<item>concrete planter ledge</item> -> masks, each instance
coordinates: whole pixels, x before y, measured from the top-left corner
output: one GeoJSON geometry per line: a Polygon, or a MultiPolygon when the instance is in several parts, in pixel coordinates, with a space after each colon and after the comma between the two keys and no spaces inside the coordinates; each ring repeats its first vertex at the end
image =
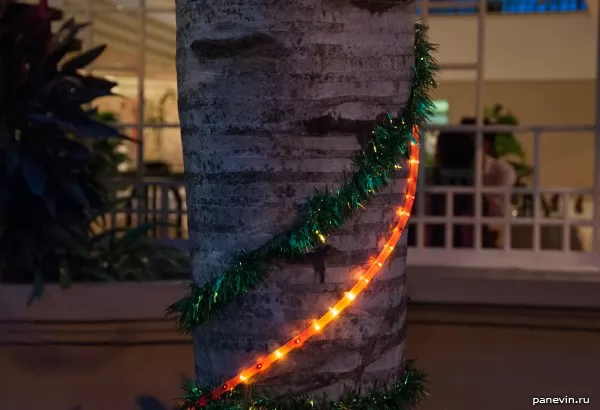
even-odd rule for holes
{"type": "Polygon", "coordinates": [[[32,287],[25,285],[0,285],[0,378],[3,382],[0,388],[1,409],[32,409],[42,407],[47,410],[172,409],[176,404],[174,399],[181,396],[180,384],[182,375],[194,375],[191,338],[177,332],[173,321],[164,317],[166,307],[185,293],[185,287],[181,282],[167,282],[90,284],[77,284],[65,291],[54,285],[48,285],[41,300],[27,308],[26,303],[32,287]]]}
{"type": "Polygon", "coordinates": [[[583,309],[600,310],[600,275],[596,272],[565,272],[513,269],[489,269],[411,266],[408,271],[408,294],[412,301],[422,303],[465,304],[475,305],[552,308],[583,309]]]}
{"type": "Polygon", "coordinates": [[[173,302],[185,294],[185,285],[179,281],[163,281],[161,282],[128,283],[88,284],[75,284],[71,288],[63,290],[57,285],[46,285],[43,297],[28,308],[26,304],[31,290],[31,285],[0,285],[0,321],[116,321],[139,320],[154,320],[164,318],[166,308],[173,302]]]}
{"type": "Polygon", "coordinates": [[[185,294],[185,286],[179,282],[150,282],[146,283],[79,284],[63,291],[56,285],[47,286],[42,299],[33,303],[30,307],[25,306],[32,287],[25,285],[0,285],[0,345],[135,345],[189,343],[190,339],[176,331],[174,322],[165,317],[165,310],[169,304],[185,294]]]}

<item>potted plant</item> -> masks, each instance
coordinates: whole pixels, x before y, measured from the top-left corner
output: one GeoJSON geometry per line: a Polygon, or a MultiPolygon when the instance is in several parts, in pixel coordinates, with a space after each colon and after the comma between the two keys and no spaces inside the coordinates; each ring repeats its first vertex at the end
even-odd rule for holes
{"type": "Polygon", "coordinates": [[[154,126],[152,129],[154,155],[156,156],[156,161],[161,161],[160,155],[162,151],[163,140],[162,142],[163,128],[159,127],[167,122],[166,104],[172,100],[176,100],[176,91],[172,89],[167,89],[160,97],[157,101],[146,101],[146,122],[149,124],[154,126]]]}
{"type": "Polygon", "coordinates": [[[46,281],[67,287],[74,281],[149,279],[186,269],[186,255],[150,241],[146,234],[155,226],[145,225],[126,230],[107,226],[102,218],[114,204],[110,199],[104,184],[121,157],[114,155],[114,146],[127,137],[119,132],[114,122],[89,107],[96,98],[113,95],[114,82],[87,74],[84,69],[106,49],[102,44],[80,54],[81,43],[76,36],[85,25],[70,19],[53,35],[49,23],[62,18],[61,11],[48,7],[45,0],[38,5],[10,3],[0,19],[0,282],[15,284],[34,284],[28,302],[41,298],[46,281]]]}
{"type": "MultiPolygon", "coordinates": [[[[523,183],[523,179],[528,177],[532,174],[533,169],[530,165],[526,163],[526,154],[520,142],[512,132],[500,132],[496,134],[496,153],[499,158],[502,158],[512,165],[517,173],[520,182],[523,183]]],[[[495,104],[494,106],[485,108],[484,114],[485,118],[489,120],[491,125],[513,125],[515,126],[519,124],[518,120],[514,114],[510,111],[505,109],[501,104],[495,104]]]]}

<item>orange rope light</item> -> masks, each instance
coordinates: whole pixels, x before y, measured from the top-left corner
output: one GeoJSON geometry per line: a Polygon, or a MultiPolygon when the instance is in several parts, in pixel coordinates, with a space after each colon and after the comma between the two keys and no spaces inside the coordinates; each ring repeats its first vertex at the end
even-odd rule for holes
{"type": "MultiPolygon", "coordinates": [[[[369,266],[358,281],[333,307],[310,326],[289,341],[238,374],[210,393],[210,397],[214,400],[223,394],[233,389],[240,384],[248,381],[259,372],[263,372],[290,352],[300,347],[305,342],[323,329],[351,304],[354,299],[365,289],[373,278],[381,269],[385,262],[391,254],[408,222],[415,196],[418,173],[419,146],[411,142],[409,165],[409,177],[407,181],[407,190],[404,203],[398,210],[398,221],[384,247],[377,257],[370,262],[369,266]]],[[[418,131],[415,127],[412,133],[418,142],[418,131]]]]}

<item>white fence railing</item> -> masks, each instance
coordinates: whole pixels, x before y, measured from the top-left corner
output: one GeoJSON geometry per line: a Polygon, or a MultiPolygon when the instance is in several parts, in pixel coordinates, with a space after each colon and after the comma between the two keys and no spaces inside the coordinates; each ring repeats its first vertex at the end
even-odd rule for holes
{"type": "MultiPolygon", "coordinates": [[[[482,147],[483,132],[523,134],[529,134],[533,144],[532,161],[533,172],[520,187],[499,187],[483,186],[482,172],[474,172],[473,182],[462,186],[445,186],[433,183],[422,172],[418,191],[416,208],[411,221],[409,244],[415,247],[409,254],[410,263],[418,265],[462,266],[569,270],[590,269],[600,268],[600,261],[596,239],[599,233],[598,192],[598,177],[593,178],[595,187],[550,187],[548,181],[541,187],[541,167],[556,167],[561,158],[543,158],[551,164],[541,164],[541,138],[550,133],[559,133],[576,137],[573,133],[590,136],[595,130],[592,125],[576,126],[491,126],[481,127],[461,125],[437,127],[440,130],[475,134],[477,147],[482,147]],[[486,213],[483,205],[486,197],[492,195],[502,198],[503,212],[492,215],[486,213]],[[465,201],[475,208],[465,213],[455,212],[458,198],[464,207],[465,201]],[[438,207],[443,209],[442,213],[429,212],[427,203],[438,202],[438,207]],[[472,237],[468,244],[453,242],[461,234],[472,237]]],[[[590,154],[596,151],[598,144],[595,138],[587,140],[590,154]]],[[[475,170],[481,170],[482,153],[478,150],[475,170]]],[[[564,144],[573,143],[572,138],[567,137],[564,144]]],[[[571,169],[577,170],[578,164],[569,164],[571,169]]]]}
{"type": "MultiPolygon", "coordinates": [[[[540,183],[540,140],[547,133],[590,133],[595,129],[591,126],[486,126],[484,132],[498,132],[529,133],[533,139],[533,173],[523,187],[497,187],[483,186],[481,173],[471,168],[473,183],[460,186],[435,185],[428,180],[426,166],[422,171],[409,231],[409,264],[455,266],[575,270],[600,268],[600,255],[595,247],[598,230],[598,187],[579,188],[571,187],[542,187],[540,183]],[[485,196],[502,197],[503,214],[485,215],[484,208],[485,196]],[[443,213],[428,212],[425,205],[427,201],[442,204],[443,213]],[[471,204],[471,212],[454,212],[467,202],[471,204]],[[462,234],[471,237],[470,241],[456,240],[462,234]]],[[[169,225],[160,225],[152,231],[153,238],[175,242],[184,247],[188,237],[185,189],[182,179],[157,179],[147,178],[141,183],[134,181],[119,191],[119,196],[131,195],[135,198],[115,210],[110,217],[115,226],[135,226],[147,222],[168,222],[169,225]]],[[[437,130],[470,132],[482,140],[484,128],[477,130],[476,126],[441,126],[437,130]]]]}
{"type": "Polygon", "coordinates": [[[107,218],[110,228],[134,228],[146,224],[150,225],[149,236],[154,239],[170,243],[179,247],[186,248],[188,236],[188,224],[185,186],[182,179],[156,178],[146,178],[142,181],[130,180],[117,180],[115,185],[117,189],[114,195],[116,205],[111,210],[107,218]]]}

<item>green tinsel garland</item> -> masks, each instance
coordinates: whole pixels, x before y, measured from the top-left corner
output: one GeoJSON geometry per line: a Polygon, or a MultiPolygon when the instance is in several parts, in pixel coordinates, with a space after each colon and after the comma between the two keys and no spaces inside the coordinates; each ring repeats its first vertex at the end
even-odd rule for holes
{"type": "Polygon", "coordinates": [[[323,243],[323,239],[338,229],[369,199],[378,191],[388,185],[398,163],[409,158],[410,151],[409,142],[415,142],[412,134],[413,126],[424,127],[428,118],[432,115],[434,106],[429,96],[430,89],[436,86],[434,77],[439,68],[431,54],[436,48],[426,40],[426,26],[417,24],[415,35],[415,65],[410,97],[401,118],[395,119],[390,118],[388,123],[375,127],[374,135],[367,148],[355,156],[351,173],[342,183],[338,191],[332,192],[327,189],[315,193],[305,205],[303,214],[308,216],[295,229],[276,237],[256,250],[242,252],[234,257],[229,268],[219,276],[200,287],[192,283],[189,287],[189,294],[169,307],[168,314],[176,316],[180,331],[188,332],[220,311],[233,300],[245,294],[264,280],[270,263],[277,259],[293,259],[307,254],[323,243]]]}
{"type": "Polygon", "coordinates": [[[379,388],[375,386],[369,393],[361,395],[358,391],[348,390],[337,400],[330,400],[325,397],[321,399],[313,399],[307,396],[300,396],[288,395],[276,397],[254,391],[247,386],[243,385],[226,394],[217,401],[203,401],[203,397],[210,391],[198,388],[193,382],[186,382],[183,387],[186,392],[185,396],[181,401],[182,409],[187,410],[324,410],[407,410],[415,408],[421,399],[427,395],[425,388],[427,380],[424,374],[409,362],[404,373],[392,386],[379,388]]]}

